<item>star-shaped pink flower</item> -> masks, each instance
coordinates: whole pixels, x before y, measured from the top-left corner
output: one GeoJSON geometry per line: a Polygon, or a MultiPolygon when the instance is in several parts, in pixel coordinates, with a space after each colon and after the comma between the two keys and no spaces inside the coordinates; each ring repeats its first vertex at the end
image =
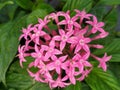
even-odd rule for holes
{"type": "Polygon", "coordinates": [[[31,53],[31,55],[34,59],[35,58],[34,64],[35,68],[39,63],[39,62],[43,60],[44,56],[43,58],[43,50],[38,48],[41,48],[39,47],[35,44],[35,52],[31,53]]]}
{"type": "Polygon", "coordinates": [[[54,55],[59,55],[63,53],[59,50],[55,48],[55,46],[54,41],[50,41],[52,42],[48,45],[50,46],[45,45],[41,45],[42,50],[46,51],[44,59],[46,62],[50,57],[53,58],[56,56],[54,55]]]}
{"type": "Polygon", "coordinates": [[[61,76],[58,76],[57,80],[54,81],[49,85],[53,88],[58,87],[62,87],[62,88],[69,85],[71,83],[68,83],[64,82],[64,79],[61,79],[61,76]]]}
{"type": "Polygon", "coordinates": [[[105,25],[104,24],[103,22],[98,22],[96,17],[94,15],[93,17],[93,21],[87,21],[85,22],[93,26],[92,30],[91,31],[92,33],[96,33],[97,31],[104,32],[103,28],[101,28],[105,25]]]}
{"type": "Polygon", "coordinates": [[[99,63],[98,67],[101,67],[105,72],[107,69],[106,61],[107,62],[113,57],[111,56],[107,56],[107,54],[106,52],[102,58],[100,58],[92,54],[90,55],[93,57],[97,60],[99,61],[99,63]]]}
{"type": "Polygon", "coordinates": [[[66,73],[65,77],[63,78],[68,78],[72,84],[76,84],[75,76],[77,72],[76,73],[75,69],[77,66],[76,62],[70,60],[63,63],[64,64],[63,68],[65,69],[66,73]]]}
{"type": "Polygon", "coordinates": [[[34,26],[33,28],[31,23],[26,29],[24,27],[22,31],[24,33],[20,36],[19,40],[20,40],[24,37],[27,41],[28,40],[28,36],[32,35],[31,34],[31,31],[34,30],[34,26]]]}
{"type": "Polygon", "coordinates": [[[80,73],[82,73],[84,69],[84,67],[92,67],[92,64],[91,66],[90,61],[89,63],[87,59],[89,58],[85,56],[87,55],[81,56],[79,55],[81,54],[76,54],[73,58],[74,61],[75,59],[77,66],[78,64],[79,72],[80,73]]]}
{"type": "Polygon", "coordinates": [[[86,10],[81,11],[77,10],[74,11],[78,14],[75,15],[80,17],[80,23],[82,23],[83,19],[90,19],[90,16],[92,16],[92,14],[88,14],[84,11],[86,10]]]}
{"type": "Polygon", "coordinates": [[[34,28],[34,34],[31,35],[31,39],[35,41],[39,46],[40,42],[40,39],[39,38],[46,35],[46,32],[45,32],[41,30],[36,29],[38,28],[34,28]]]}
{"type": "Polygon", "coordinates": [[[64,30],[60,29],[59,32],[60,35],[57,35],[53,37],[53,40],[60,41],[61,41],[60,44],[60,50],[62,51],[64,48],[67,42],[68,43],[74,43],[75,39],[75,37],[71,37],[74,32],[75,31],[70,31],[66,33],[65,32],[64,30]]]}
{"type": "Polygon", "coordinates": [[[54,61],[46,65],[50,66],[49,67],[49,70],[54,70],[54,68],[59,75],[61,73],[62,65],[63,67],[63,62],[66,60],[67,56],[66,54],[66,56],[62,56],[59,58],[58,58],[55,56],[52,60],[54,61]]]}
{"type": "Polygon", "coordinates": [[[78,37],[76,43],[75,53],[79,52],[82,48],[87,52],[90,52],[89,48],[87,44],[92,41],[91,40],[90,38],[87,38],[82,35],[80,37],[79,35],[79,39],[78,37]]]}
{"type": "Polygon", "coordinates": [[[19,45],[18,50],[19,54],[17,56],[19,57],[20,61],[20,66],[23,67],[22,63],[25,62],[26,62],[25,56],[26,58],[26,56],[30,56],[30,54],[29,53],[25,53],[24,48],[26,47],[24,46],[20,47],[19,45]]]}
{"type": "Polygon", "coordinates": [[[80,23],[79,25],[76,21],[78,18],[75,16],[74,15],[71,19],[69,15],[70,14],[65,14],[65,20],[62,20],[62,21],[58,23],[58,25],[62,25],[67,24],[68,26],[68,31],[69,29],[72,30],[73,28],[73,26],[80,28],[81,28],[80,23]]]}

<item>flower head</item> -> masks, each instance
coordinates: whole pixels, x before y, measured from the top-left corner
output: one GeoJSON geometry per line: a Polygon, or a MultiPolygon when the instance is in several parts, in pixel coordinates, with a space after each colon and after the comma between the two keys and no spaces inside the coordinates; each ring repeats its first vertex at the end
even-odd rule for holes
{"type": "Polygon", "coordinates": [[[103,29],[104,23],[102,22],[98,22],[97,18],[93,15],[91,14],[87,14],[84,9],[83,11],[75,10],[76,14],[72,18],[70,15],[70,11],[64,12],[62,12],[52,13],[48,15],[42,20],[43,19],[38,19],[38,24],[32,25],[30,24],[27,28],[22,30],[23,34],[20,37],[20,41],[23,37],[25,41],[25,45],[19,45],[18,50],[18,55],[20,60],[20,64],[23,68],[22,62],[27,62],[26,57],[30,57],[34,60],[29,61],[30,63],[28,66],[27,70],[30,76],[34,78],[35,80],[39,82],[48,83],[50,87],[51,88],[60,87],[62,88],[67,86],[71,84],[76,84],[76,81],[80,81],[84,80],[84,78],[88,76],[93,67],[89,58],[92,57],[98,61],[99,62],[98,67],[101,67],[105,72],[107,69],[106,61],[107,63],[111,58],[111,56],[107,56],[107,53],[101,58],[93,54],[92,53],[91,48],[94,48],[99,49],[103,48],[103,45],[90,43],[95,40],[97,40],[103,38],[104,38],[109,34],[103,29]],[[49,27],[52,22],[56,27],[55,31],[49,27]],[[35,68],[37,70],[33,71],[32,72],[31,68],[35,68]]]}

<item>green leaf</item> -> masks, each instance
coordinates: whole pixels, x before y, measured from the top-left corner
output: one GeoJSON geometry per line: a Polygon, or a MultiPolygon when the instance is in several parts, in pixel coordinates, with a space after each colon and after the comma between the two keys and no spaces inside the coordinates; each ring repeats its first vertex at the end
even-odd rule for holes
{"type": "Polygon", "coordinates": [[[63,89],[65,90],[82,90],[81,87],[82,89],[81,82],[77,81],[75,85],[70,85],[67,87],[63,89]]]}
{"type": "Polygon", "coordinates": [[[116,53],[118,54],[112,54],[112,60],[111,58],[110,62],[120,62],[120,52],[116,53]]]}
{"type": "Polygon", "coordinates": [[[24,9],[31,10],[33,5],[33,2],[30,0],[15,0],[18,5],[24,9]]]}
{"type": "Polygon", "coordinates": [[[81,90],[91,90],[87,83],[85,82],[81,82],[81,86],[82,86],[81,90]]]}
{"type": "Polygon", "coordinates": [[[102,21],[103,17],[105,16],[107,12],[106,7],[105,5],[98,4],[94,6],[90,11],[90,13],[94,14],[97,18],[99,20],[97,21],[102,21]]]}
{"type": "Polygon", "coordinates": [[[14,88],[18,90],[24,90],[28,88],[32,85],[33,85],[33,82],[30,76],[24,74],[16,73],[8,73],[7,80],[7,86],[10,88],[14,88]]]}
{"type": "MultiPolygon", "coordinates": [[[[12,19],[17,16],[15,16],[16,9],[17,11],[18,5],[16,4],[12,4],[14,5],[10,5],[7,7],[8,11],[7,10],[8,14],[8,15],[10,19],[10,20],[14,20],[12,19]]],[[[19,12],[20,12],[20,11],[19,10],[19,12]]]]}
{"type": "Polygon", "coordinates": [[[6,82],[8,89],[11,88],[15,89],[16,90],[16,89],[19,90],[28,90],[28,88],[32,86],[34,83],[34,82],[30,76],[28,75],[27,71],[26,71],[27,66],[25,66],[26,68],[21,68],[19,63],[18,59],[16,59],[18,60],[11,64],[11,65],[8,72],[6,74],[6,82]]]}
{"type": "Polygon", "coordinates": [[[104,27],[106,31],[112,32],[113,33],[115,28],[117,24],[118,18],[118,12],[116,8],[117,7],[112,7],[108,12],[103,18],[103,20],[105,23],[105,27],[104,27]]]}
{"type": "Polygon", "coordinates": [[[29,75],[26,69],[28,68],[28,64],[29,64],[32,59],[33,61],[33,58],[29,57],[26,58],[27,62],[23,64],[25,65],[22,65],[25,67],[21,68],[20,66],[19,61],[14,61],[16,62],[12,63],[11,67],[9,68],[9,72],[8,70],[6,77],[7,77],[6,81],[7,80],[6,82],[8,87],[9,88],[7,89],[12,88],[16,90],[50,90],[49,86],[46,84],[42,84],[44,83],[37,82],[31,77],[29,75]]]}
{"type": "Polygon", "coordinates": [[[102,4],[109,5],[119,5],[120,4],[120,0],[102,0],[100,1],[102,4]]]}
{"type": "Polygon", "coordinates": [[[120,90],[120,87],[118,82],[116,78],[110,71],[104,72],[103,70],[96,68],[93,69],[93,70],[88,76],[85,81],[86,81],[89,86],[90,86],[92,90],[120,90]]]}
{"type": "Polygon", "coordinates": [[[97,50],[93,52],[93,54],[98,55],[104,54],[106,51],[109,55],[110,54],[118,53],[120,50],[120,39],[118,38],[119,39],[115,38],[117,39],[112,40],[110,43],[105,45],[103,49],[97,50]]]}
{"type": "Polygon", "coordinates": [[[120,72],[119,71],[120,67],[120,63],[116,62],[112,63],[114,62],[110,63],[109,62],[109,67],[108,68],[114,73],[116,77],[120,84],[120,72]]]}
{"type": "Polygon", "coordinates": [[[14,2],[12,1],[6,1],[2,3],[0,3],[0,9],[1,9],[5,6],[9,4],[14,4],[14,2]]]}
{"type": "Polygon", "coordinates": [[[36,83],[31,87],[30,86],[29,90],[51,90],[47,84],[43,84],[43,83],[38,82],[36,83]]]}
{"type": "Polygon", "coordinates": [[[27,24],[32,24],[30,23],[34,24],[38,22],[38,18],[44,18],[45,16],[46,14],[47,16],[47,12],[41,9],[38,9],[34,11],[30,14],[29,15],[27,18],[27,24]]]}
{"type": "Polygon", "coordinates": [[[37,4],[38,5],[34,4],[33,9],[33,11],[37,9],[41,9],[47,11],[45,12],[50,13],[56,10],[51,6],[49,4],[43,3],[39,3],[37,4]]]}
{"type": "Polygon", "coordinates": [[[6,24],[2,27],[0,29],[0,35],[1,33],[0,38],[0,81],[2,81],[5,85],[5,75],[8,68],[10,64],[13,60],[13,58],[14,58],[17,51],[18,45],[18,41],[19,43],[18,38],[20,34],[20,31],[22,28],[23,27],[26,25],[26,17],[28,16],[25,16],[21,18],[18,20],[13,21],[15,22],[10,22],[6,24]]]}
{"type": "Polygon", "coordinates": [[[63,8],[63,11],[72,10],[77,9],[81,10],[86,9],[84,10],[89,11],[91,9],[92,1],[91,0],[87,0],[87,2],[84,0],[67,0],[67,1],[63,8]]]}

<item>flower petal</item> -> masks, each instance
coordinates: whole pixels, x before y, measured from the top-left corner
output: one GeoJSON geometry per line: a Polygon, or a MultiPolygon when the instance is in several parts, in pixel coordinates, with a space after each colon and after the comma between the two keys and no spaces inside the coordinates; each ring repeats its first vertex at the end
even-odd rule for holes
{"type": "Polygon", "coordinates": [[[66,42],[62,41],[60,43],[60,50],[61,52],[64,48],[66,44],[66,42]]]}
{"type": "Polygon", "coordinates": [[[47,52],[46,53],[44,59],[45,61],[49,59],[51,57],[51,53],[47,52]]]}
{"type": "Polygon", "coordinates": [[[55,36],[54,35],[53,40],[60,41],[61,39],[61,37],[59,36],[55,36]]]}
{"type": "Polygon", "coordinates": [[[68,56],[69,55],[64,55],[66,56],[62,56],[58,59],[63,62],[64,61],[65,61],[68,56]]]}
{"type": "Polygon", "coordinates": [[[79,52],[79,51],[81,48],[80,44],[79,46],[78,44],[75,49],[75,53],[79,52]]]}
{"type": "Polygon", "coordinates": [[[58,23],[58,25],[68,24],[66,22],[66,21],[67,20],[64,20],[58,23]]]}
{"type": "Polygon", "coordinates": [[[75,37],[71,37],[66,41],[69,43],[76,44],[78,39],[75,37]]]}
{"type": "Polygon", "coordinates": [[[60,28],[59,33],[61,36],[65,35],[65,31],[61,29],[60,28]]]}

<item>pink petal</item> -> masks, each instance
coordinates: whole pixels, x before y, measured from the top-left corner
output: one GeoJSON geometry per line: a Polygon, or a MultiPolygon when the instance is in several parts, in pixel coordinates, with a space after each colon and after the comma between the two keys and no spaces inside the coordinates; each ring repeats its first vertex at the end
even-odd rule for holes
{"type": "Polygon", "coordinates": [[[36,36],[35,41],[38,45],[40,44],[39,41],[39,37],[37,37],[36,36]]]}
{"type": "Polygon", "coordinates": [[[71,37],[66,41],[69,43],[76,44],[78,40],[76,37],[71,37]]]}
{"type": "Polygon", "coordinates": [[[51,56],[51,53],[47,52],[46,53],[44,59],[45,61],[49,59],[48,58],[52,57],[51,56]]]}
{"type": "Polygon", "coordinates": [[[51,58],[54,62],[55,61],[58,59],[55,55],[52,55],[51,58]]]}
{"type": "Polygon", "coordinates": [[[92,67],[92,66],[88,61],[84,61],[84,65],[88,67],[92,67]]]}
{"type": "Polygon", "coordinates": [[[93,15],[93,20],[94,24],[97,24],[98,22],[96,17],[94,16],[93,15]]]}
{"type": "Polygon", "coordinates": [[[81,48],[80,44],[79,46],[78,44],[75,49],[75,53],[79,52],[79,51],[81,48]]]}
{"type": "Polygon", "coordinates": [[[68,56],[69,55],[66,55],[59,58],[59,60],[63,62],[64,61],[65,61],[68,56]]]}
{"type": "Polygon", "coordinates": [[[61,54],[62,54],[62,52],[56,49],[54,49],[54,54],[58,55],[61,54]]]}
{"type": "Polygon", "coordinates": [[[102,28],[98,28],[98,30],[102,33],[103,32],[104,34],[105,30],[102,28]]]}
{"type": "Polygon", "coordinates": [[[79,17],[73,16],[71,20],[74,21],[76,21],[78,18],[79,17]]]}
{"type": "Polygon", "coordinates": [[[74,26],[79,27],[77,28],[81,28],[80,24],[79,24],[76,22],[74,22],[74,26]]]}
{"type": "Polygon", "coordinates": [[[85,43],[87,43],[91,42],[91,39],[90,38],[86,38],[84,39],[85,43]]]}
{"type": "Polygon", "coordinates": [[[31,77],[35,77],[35,74],[33,73],[28,69],[27,70],[28,72],[31,77]]]}
{"type": "Polygon", "coordinates": [[[75,32],[73,30],[66,33],[68,34],[65,34],[69,37],[75,32]]]}
{"type": "Polygon", "coordinates": [[[109,61],[112,57],[113,56],[110,56],[106,57],[105,61],[109,61]]]}
{"type": "Polygon", "coordinates": [[[55,69],[54,62],[51,62],[53,63],[47,64],[48,70],[54,70],[55,69]]]}
{"type": "Polygon", "coordinates": [[[58,25],[68,24],[66,22],[66,21],[67,20],[64,20],[58,23],[58,25]]]}
{"type": "Polygon", "coordinates": [[[86,60],[88,59],[90,55],[90,51],[89,51],[85,53],[82,57],[85,61],[86,60]]]}
{"type": "Polygon", "coordinates": [[[61,51],[65,48],[66,42],[62,41],[60,43],[60,51],[61,51]]]}
{"type": "Polygon", "coordinates": [[[66,77],[65,75],[62,79],[62,81],[66,81],[68,78],[67,74],[66,77]]]}
{"type": "Polygon", "coordinates": [[[103,27],[104,25],[104,23],[103,22],[99,22],[97,25],[99,26],[97,27],[103,27]]]}
{"type": "Polygon", "coordinates": [[[50,47],[54,48],[55,46],[55,41],[53,40],[51,40],[49,44],[50,47]]]}
{"type": "Polygon", "coordinates": [[[84,69],[84,67],[82,63],[80,61],[78,65],[80,66],[78,66],[79,70],[79,73],[82,73],[84,69]]]}
{"type": "Polygon", "coordinates": [[[93,22],[89,21],[87,21],[85,22],[93,26],[93,22]]]}
{"type": "Polygon", "coordinates": [[[103,33],[99,34],[100,38],[104,38],[104,37],[108,36],[109,33],[107,32],[101,32],[103,33]]]}
{"type": "Polygon", "coordinates": [[[90,52],[90,50],[88,46],[88,45],[85,44],[83,47],[83,48],[86,52],[90,52]]]}
{"type": "Polygon", "coordinates": [[[40,31],[40,36],[42,36],[46,34],[46,32],[42,31],[40,31]]]}
{"type": "Polygon", "coordinates": [[[41,45],[41,49],[45,50],[46,52],[49,48],[49,47],[45,45],[41,45]]]}
{"type": "Polygon", "coordinates": [[[37,58],[37,54],[35,53],[31,53],[31,56],[35,58],[37,58]]]}
{"type": "Polygon", "coordinates": [[[59,33],[61,36],[65,35],[65,31],[61,29],[60,28],[59,33]]]}
{"type": "Polygon", "coordinates": [[[55,80],[52,84],[51,82],[51,87],[54,88],[58,86],[58,84],[55,80]]]}
{"type": "Polygon", "coordinates": [[[61,37],[59,36],[55,36],[54,35],[53,40],[60,41],[61,39],[61,37]]]}
{"type": "Polygon", "coordinates": [[[61,71],[60,67],[56,67],[56,71],[59,75],[61,71]]]}
{"type": "Polygon", "coordinates": [[[52,37],[48,34],[45,34],[44,37],[45,40],[50,40],[51,38],[52,37]]]}
{"type": "Polygon", "coordinates": [[[81,55],[80,54],[76,54],[73,58],[73,60],[80,60],[81,59],[81,55]]]}
{"type": "Polygon", "coordinates": [[[74,76],[73,76],[69,77],[69,78],[71,82],[71,83],[75,85],[76,83],[76,81],[74,76]]]}
{"type": "Polygon", "coordinates": [[[35,44],[35,51],[38,52],[39,52],[38,46],[35,44]]]}
{"type": "Polygon", "coordinates": [[[98,67],[101,67],[105,72],[107,69],[106,63],[100,63],[98,67]]]}
{"type": "Polygon", "coordinates": [[[76,13],[80,13],[80,11],[76,9],[74,10],[76,13]]]}
{"type": "Polygon", "coordinates": [[[99,30],[93,27],[91,31],[93,34],[97,32],[99,30]]]}

